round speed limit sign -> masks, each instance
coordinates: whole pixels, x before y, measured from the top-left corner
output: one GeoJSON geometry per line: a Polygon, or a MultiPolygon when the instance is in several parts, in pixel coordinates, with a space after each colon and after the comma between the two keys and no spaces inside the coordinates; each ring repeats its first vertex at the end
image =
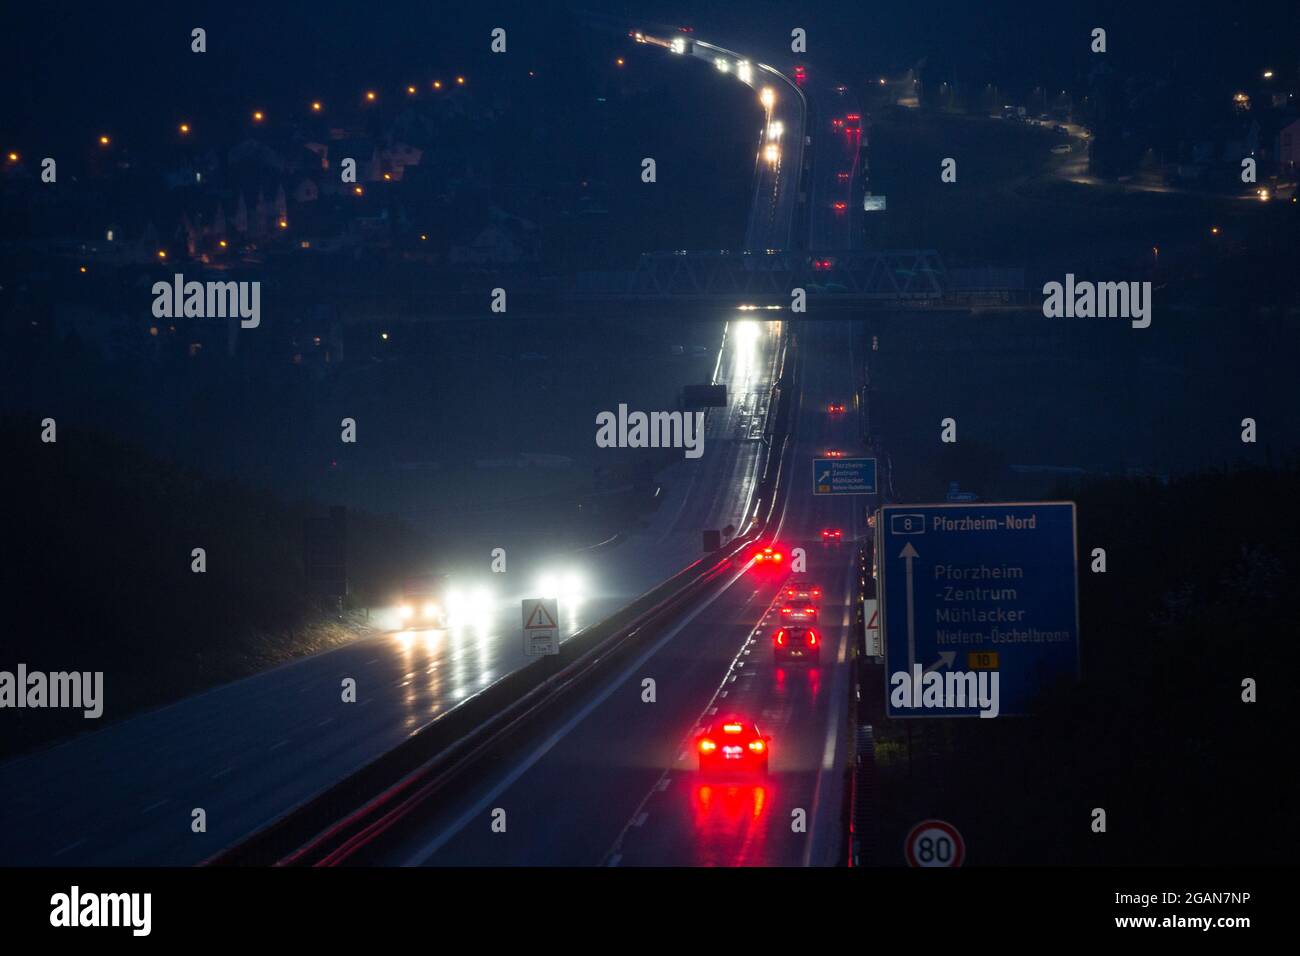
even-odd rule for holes
{"type": "Polygon", "coordinates": [[[904,848],[907,862],[911,867],[961,867],[965,854],[964,840],[954,826],[942,820],[930,819],[917,824],[907,835],[904,848]]]}

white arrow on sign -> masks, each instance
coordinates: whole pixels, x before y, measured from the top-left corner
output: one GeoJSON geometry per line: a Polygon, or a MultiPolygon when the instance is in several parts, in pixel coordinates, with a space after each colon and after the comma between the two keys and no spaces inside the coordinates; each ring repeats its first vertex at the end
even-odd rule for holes
{"type": "Polygon", "coordinates": [[[956,651],[940,652],[939,660],[925,668],[924,673],[928,673],[936,670],[941,667],[945,666],[951,669],[956,656],[956,651]]]}
{"type": "Polygon", "coordinates": [[[907,623],[908,667],[909,673],[915,664],[915,632],[913,586],[913,560],[920,555],[909,541],[898,555],[905,560],[906,570],[906,611],[907,623]]]}

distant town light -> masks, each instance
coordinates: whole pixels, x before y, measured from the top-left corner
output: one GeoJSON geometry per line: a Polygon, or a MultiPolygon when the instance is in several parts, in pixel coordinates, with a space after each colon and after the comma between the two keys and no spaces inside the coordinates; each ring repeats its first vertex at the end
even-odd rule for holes
{"type": "Polygon", "coordinates": [[[111,228],[106,231],[106,241],[110,242],[114,241],[114,232],[111,228]]]}
{"type": "Polygon", "coordinates": [[[464,76],[457,76],[455,80],[456,84],[460,86],[465,85],[466,81],[464,76]]]}
{"type": "Polygon", "coordinates": [[[408,95],[414,96],[417,92],[417,88],[413,85],[408,85],[407,90],[408,95]]]}
{"type": "Polygon", "coordinates": [[[179,126],[179,130],[182,135],[186,135],[190,133],[191,128],[188,123],[181,123],[179,126]]]}
{"type": "Polygon", "coordinates": [[[310,105],[311,110],[314,112],[320,112],[323,108],[321,101],[313,101],[310,105]]]}
{"type": "Polygon", "coordinates": [[[1274,75],[1272,70],[1265,70],[1263,73],[1263,79],[1271,79],[1274,75]]]}
{"type": "Polygon", "coordinates": [[[622,67],[626,64],[622,57],[618,57],[615,62],[618,67],[622,67]]]}
{"type": "Polygon", "coordinates": [[[167,251],[162,249],[157,251],[157,257],[161,260],[165,260],[167,257],[167,251]]]}
{"type": "Polygon", "coordinates": [[[264,119],[264,113],[259,110],[252,112],[252,118],[255,123],[261,123],[264,119]]]}
{"type": "Polygon", "coordinates": [[[377,98],[377,93],[372,90],[365,93],[365,98],[367,101],[374,102],[377,98]]]}
{"type": "Polygon", "coordinates": [[[8,152],[7,157],[8,161],[12,163],[16,163],[20,159],[18,152],[8,152]]]}
{"type": "Polygon", "coordinates": [[[1219,235],[1220,230],[1218,226],[1213,226],[1210,231],[1212,235],[1219,235]]]}
{"type": "Polygon", "coordinates": [[[420,236],[420,240],[423,241],[427,241],[427,234],[422,233],[420,236]]]}
{"type": "Polygon", "coordinates": [[[110,145],[111,141],[109,136],[105,135],[101,135],[98,140],[98,141],[101,146],[106,146],[110,145]]]}
{"type": "Polygon", "coordinates": [[[382,332],[380,337],[384,341],[388,341],[389,337],[389,333],[386,331],[382,332]]]}
{"type": "Polygon", "coordinates": [[[79,267],[79,272],[83,274],[87,272],[87,267],[83,265],[79,267]]]}
{"type": "Polygon", "coordinates": [[[278,227],[281,229],[287,229],[288,224],[286,219],[282,218],[278,220],[278,227]]]}
{"type": "Polygon", "coordinates": [[[364,191],[362,186],[358,185],[354,187],[354,194],[359,196],[362,195],[364,191]]]}
{"type": "Polygon", "coordinates": [[[224,239],[220,239],[218,244],[220,248],[228,248],[228,241],[224,239]]]}
{"type": "Polygon", "coordinates": [[[441,80],[435,80],[432,84],[433,90],[440,90],[443,85],[441,80]]]}

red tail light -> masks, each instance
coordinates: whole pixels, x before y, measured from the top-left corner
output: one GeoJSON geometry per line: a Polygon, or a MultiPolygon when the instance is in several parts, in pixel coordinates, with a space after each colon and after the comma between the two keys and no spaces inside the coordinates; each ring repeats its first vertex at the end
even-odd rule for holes
{"type": "Polygon", "coordinates": [[[760,739],[756,739],[748,743],[749,750],[755,753],[761,753],[765,751],[765,742],[760,739]]]}
{"type": "Polygon", "coordinates": [[[717,743],[708,738],[702,738],[699,742],[699,751],[702,753],[710,753],[717,749],[717,743]]]}
{"type": "Polygon", "coordinates": [[[783,646],[785,638],[785,631],[782,629],[777,632],[775,639],[778,646],[783,646]]]}
{"type": "Polygon", "coordinates": [[[810,647],[816,646],[818,639],[816,633],[810,629],[807,633],[807,642],[810,647]]]}
{"type": "Polygon", "coordinates": [[[723,728],[724,732],[728,734],[740,734],[743,730],[743,726],[739,723],[726,723],[723,728]]]}

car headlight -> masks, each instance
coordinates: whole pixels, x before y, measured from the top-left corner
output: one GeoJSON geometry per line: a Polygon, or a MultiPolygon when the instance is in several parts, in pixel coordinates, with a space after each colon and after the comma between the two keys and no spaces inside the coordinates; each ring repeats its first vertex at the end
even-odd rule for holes
{"type": "Polygon", "coordinates": [[[409,619],[413,616],[414,610],[410,605],[406,604],[400,606],[398,610],[399,616],[403,619],[409,619]]]}
{"type": "Polygon", "coordinates": [[[438,604],[432,602],[428,602],[423,605],[422,613],[425,618],[433,618],[437,616],[439,612],[438,604]]]}

